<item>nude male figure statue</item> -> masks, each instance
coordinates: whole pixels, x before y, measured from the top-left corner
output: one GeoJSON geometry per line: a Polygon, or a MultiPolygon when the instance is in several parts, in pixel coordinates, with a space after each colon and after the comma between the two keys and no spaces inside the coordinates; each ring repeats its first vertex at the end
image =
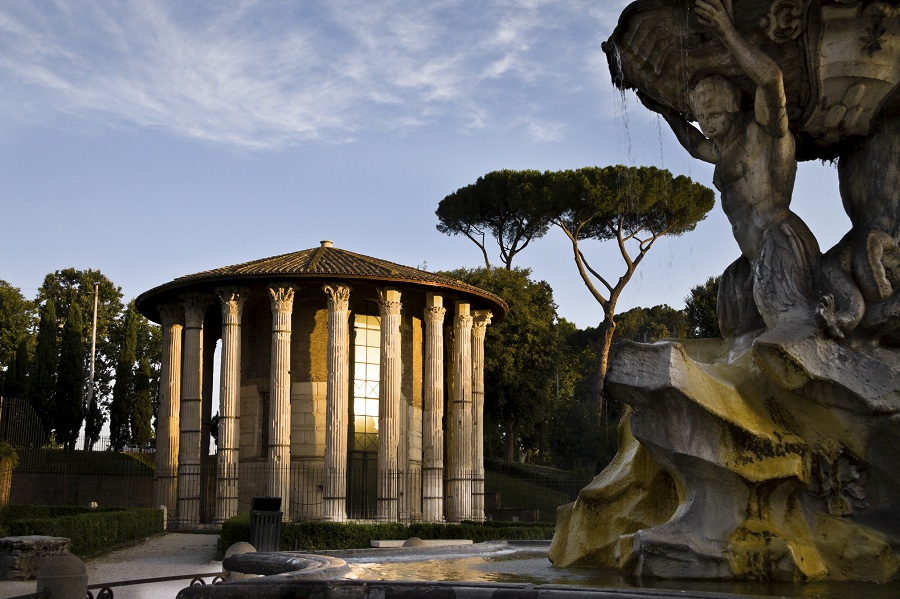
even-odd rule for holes
{"type": "Polygon", "coordinates": [[[756,85],[753,110],[742,111],[739,91],[733,84],[718,76],[710,76],[698,81],[690,95],[690,105],[701,130],[688,122],[679,112],[642,95],[644,104],[664,117],[680,142],[693,157],[715,164],[714,184],[720,192],[723,209],[729,220],[743,256],[728,268],[721,281],[719,299],[720,325],[725,336],[743,333],[762,326],[758,315],[770,330],[786,323],[811,322],[815,311],[813,276],[820,253],[815,238],[803,221],[789,207],[796,173],[795,140],[789,129],[782,71],[771,58],[749,44],[735,28],[727,9],[720,0],[697,0],[695,10],[700,23],[713,29],[740,66],[756,85]],[[752,313],[754,302],[759,315],[752,313]]]}

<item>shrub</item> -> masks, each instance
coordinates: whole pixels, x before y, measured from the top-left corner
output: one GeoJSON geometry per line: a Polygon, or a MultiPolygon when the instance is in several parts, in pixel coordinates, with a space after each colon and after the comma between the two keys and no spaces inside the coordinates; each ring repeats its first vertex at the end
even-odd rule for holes
{"type": "Polygon", "coordinates": [[[105,508],[95,509],[66,506],[9,506],[0,512],[0,525],[12,536],[37,535],[64,537],[71,539],[71,552],[81,557],[89,556],[109,549],[119,544],[140,539],[163,531],[164,525],[161,510],[153,508],[105,508]]]}
{"type": "Polygon", "coordinates": [[[0,441],[0,467],[6,467],[8,464],[11,469],[13,469],[18,465],[19,461],[18,455],[14,447],[6,441],[0,441]]]}
{"type": "MultiPolygon", "coordinates": [[[[408,525],[400,523],[357,523],[304,522],[300,523],[283,523],[281,532],[280,551],[344,550],[370,548],[370,540],[387,539],[406,539],[414,536],[423,539],[470,539],[476,542],[495,540],[550,540],[554,531],[553,525],[504,522],[466,522],[459,524],[419,523],[408,525]]],[[[250,515],[245,513],[231,518],[222,525],[218,550],[222,553],[235,542],[249,541],[250,515]]]]}

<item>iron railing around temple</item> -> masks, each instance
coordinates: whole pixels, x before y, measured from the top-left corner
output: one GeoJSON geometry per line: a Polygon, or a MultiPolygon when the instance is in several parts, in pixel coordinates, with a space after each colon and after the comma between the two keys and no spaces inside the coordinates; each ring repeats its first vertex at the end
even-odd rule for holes
{"type": "MultiPolygon", "coordinates": [[[[437,482],[428,479],[435,474],[417,466],[388,475],[378,474],[376,452],[351,452],[347,471],[326,473],[321,463],[294,460],[287,475],[290,485],[289,502],[283,509],[294,519],[309,520],[322,519],[326,495],[338,488],[346,499],[346,516],[353,520],[375,520],[386,516],[379,511],[379,488],[394,489],[388,496],[397,497],[394,515],[387,517],[407,522],[429,520],[428,497],[455,495],[447,486],[460,485],[460,491],[478,496],[486,518],[497,520],[554,522],[557,507],[575,500],[579,492],[591,479],[590,474],[502,462],[486,462],[483,476],[475,473],[455,474],[445,469],[437,482]]],[[[154,481],[169,476],[179,481],[178,471],[164,472],[155,468],[155,452],[147,447],[126,447],[125,451],[66,451],[49,446],[39,420],[25,400],[1,399],[0,404],[0,441],[8,441],[18,449],[19,465],[13,474],[10,502],[22,504],[115,506],[120,507],[154,507],[154,481]]],[[[249,512],[253,495],[265,494],[273,470],[262,455],[254,458],[242,457],[237,473],[244,491],[237,499],[237,513],[249,512]]],[[[202,523],[212,522],[216,515],[216,455],[203,457],[199,470],[190,475],[181,474],[181,480],[200,489],[199,518],[202,523]]],[[[467,506],[460,507],[444,502],[444,514],[466,513],[467,506]]]]}

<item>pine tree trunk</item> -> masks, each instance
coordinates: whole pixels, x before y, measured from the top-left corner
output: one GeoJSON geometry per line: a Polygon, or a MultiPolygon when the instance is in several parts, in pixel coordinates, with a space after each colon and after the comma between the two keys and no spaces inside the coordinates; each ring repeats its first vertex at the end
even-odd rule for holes
{"type": "Polygon", "coordinates": [[[605,397],[605,379],[608,368],[609,351],[611,346],[616,325],[611,316],[607,315],[604,320],[600,325],[600,344],[598,348],[598,363],[596,376],[595,389],[594,389],[598,420],[602,422],[603,416],[605,397]]]}

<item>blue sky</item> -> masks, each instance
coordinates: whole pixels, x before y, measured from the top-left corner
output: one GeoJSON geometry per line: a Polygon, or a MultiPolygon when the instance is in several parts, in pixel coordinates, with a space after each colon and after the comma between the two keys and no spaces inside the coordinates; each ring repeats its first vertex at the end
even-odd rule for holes
{"type": "MultiPolygon", "coordinates": [[[[440,199],[485,173],[500,168],[551,170],[609,164],[656,165],[711,186],[712,167],[690,159],[658,117],[612,87],[600,43],[609,37],[626,0],[441,0],[224,1],[213,3],[144,0],[140,2],[3,0],[0,9],[0,276],[32,298],[46,273],[67,267],[99,269],[122,288],[126,299],[184,274],[307,248],[329,238],[341,248],[431,270],[480,265],[480,251],[466,239],[437,233],[434,212],[440,199]]],[[[719,205],[693,233],[656,244],[620,301],[619,310],[663,303],[679,308],[691,287],[722,271],[739,253],[719,205]]],[[[563,233],[554,230],[519,256],[517,263],[552,284],[561,315],[582,327],[596,325],[603,315],[579,279],[563,233]]],[[[850,226],[840,204],[835,170],[831,165],[801,164],[793,205],[827,250],[850,226]]],[[[614,248],[607,245],[587,249],[600,271],[616,279],[623,268],[614,248]]]]}

